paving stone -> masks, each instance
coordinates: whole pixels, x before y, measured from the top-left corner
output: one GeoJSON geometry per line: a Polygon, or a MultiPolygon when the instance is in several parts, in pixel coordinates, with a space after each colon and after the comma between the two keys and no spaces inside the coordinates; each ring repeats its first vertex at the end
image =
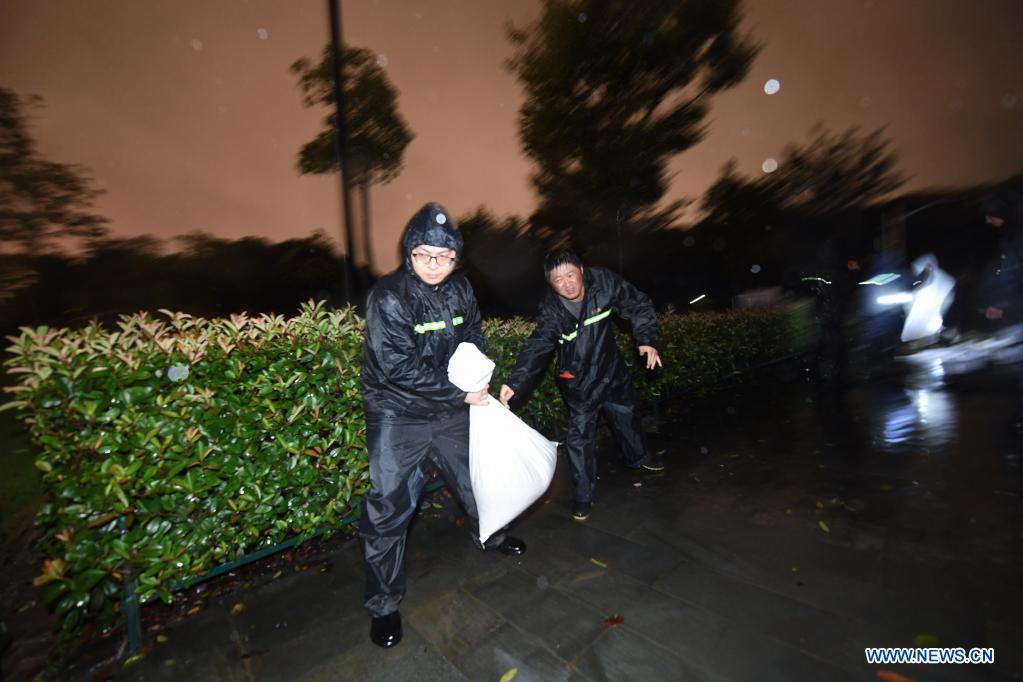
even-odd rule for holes
{"type": "Polygon", "coordinates": [[[733,623],[740,623],[749,629],[770,635],[803,650],[813,650],[844,639],[849,624],[842,616],[808,606],[784,596],[720,574],[700,564],[683,563],[660,579],[654,587],[712,612],[733,623]]]}
{"type": "Polygon", "coordinates": [[[459,670],[471,680],[498,680],[514,668],[514,682],[575,682],[587,679],[574,670],[573,665],[548,650],[544,642],[508,623],[504,623],[496,629],[489,631],[481,641],[454,661],[459,670]]]}
{"type": "Polygon", "coordinates": [[[457,590],[436,595],[431,601],[410,612],[404,621],[414,626],[447,660],[454,661],[477,649],[495,630],[506,623],[498,613],[464,591],[457,590]]]}
{"type": "MultiPolygon", "coordinates": [[[[361,682],[392,682],[396,681],[425,682],[465,682],[471,679],[464,675],[413,628],[406,628],[403,640],[398,646],[385,650],[371,643],[368,639],[339,656],[322,660],[310,670],[303,672],[301,676],[264,678],[269,682],[292,682],[300,678],[303,682],[335,682],[339,680],[357,680],[361,682]]],[[[254,679],[264,680],[261,676],[254,679]]]]}
{"type": "Polygon", "coordinates": [[[607,618],[621,617],[625,627],[638,633],[650,641],[671,651],[684,660],[697,667],[704,666],[710,662],[707,656],[728,626],[728,621],[711,612],[657,590],[613,569],[591,572],[564,579],[558,586],[596,609],[607,618]]]}
{"type": "Polygon", "coordinates": [[[602,681],[640,680],[644,681],[671,680],[718,680],[723,679],[709,671],[697,669],[670,651],[652,643],[647,639],[625,627],[612,627],[602,637],[578,656],[575,662],[577,670],[591,680],[602,681]]]}
{"type": "Polygon", "coordinates": [[[543,588],[532,575],[523,571],[511,571],[506,575],[472,589],[472,594],[481,601],[501,614],[504,618],[524,631],[546,642],[547,648],[565,660],[569,660],[588,645],[603,632],[603,615],[575,599],[551,587],[543,588]]]}

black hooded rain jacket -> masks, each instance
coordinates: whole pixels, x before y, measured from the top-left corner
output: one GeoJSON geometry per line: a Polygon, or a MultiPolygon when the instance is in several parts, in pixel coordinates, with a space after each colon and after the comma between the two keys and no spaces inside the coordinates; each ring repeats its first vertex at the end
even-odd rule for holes
{"type": "Polygon", "coordinates": [[[615,342],[612,315],[617,315],[631,323],[636,345],[656,346],[659,329],[653,304],[648,296],[616,274],[603,268],[584,268],[585,290],[581,317],[577,319],[567,309],[554,289],[549,289],[540,306],[535,330],[520,352],[515,369],[506,383],[517,393],[531,389],[543,375],[552,352],[557,351],[556,372],[558,385],[569,408],[597,409],[611,389],[629,381],[628,369],[615,342]]]}
{"type": "Polygon", "coordinates": [[[455,273],[435,287],[424,283],[412,270],[411,253],[416,246],[424,244],[449,248],[461,253],[462,238],[438,204],[428,204],[410,222],[403,241],[404,265],[377,282],[368,296],[365,354],[361,375],[366,412],[428,419],[440,413],[465,409],[465,393],[451,383],[447,375],[448,361],[460,342],[470,342],[485,351],[479,309],[471,285],[461,273],[455,273]]]}

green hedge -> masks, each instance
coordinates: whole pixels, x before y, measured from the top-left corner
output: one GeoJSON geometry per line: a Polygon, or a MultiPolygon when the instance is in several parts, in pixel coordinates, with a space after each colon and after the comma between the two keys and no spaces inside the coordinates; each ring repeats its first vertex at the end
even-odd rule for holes
{"type": "MultiPolygon", "coordinates": [[[[657,345],[664,366],[652,372],[639,368],[640,357],[632,336],[623,331],[615,336],[619,346],[636,379],[635,386],[639,400],[646,403],[685,394],[696,395],[731,381],[734,376],[754,367],[806,351],[814,342],[815,334],[811,308],[807,302],[794,302],[781,306],[714,313],[658,315],[662,333],[657,345]]],[[[488,354],[497,364],[491,392],[496,394],[502,380],[506,378],[524,341],[532,331],[533,323],[521,320],[484,320],[488,354]]],[[[519,415],[536,428],[551,432],[562,419],[565,407],[554,381],[553,362],[546,378],[534,391],[519,415]]]]}
{"type": "MultiPolygon", "coordinates": [[[[70,633],[88,620],[108,625],[117,622],[124,581],[137,578],[140,601],[172,600],[172,589],[254,550],[341,525],[368,486],[364,418],[358,376],[362,350],[362,321],[349,309],[331,311],[309,303],[295,319],[270,316],[204,320],[165,311],[166,321],[143,314],[122,318],[113,333],[95,325],[82,329],[23,329],[10,348],[5,364],[18,380],[4,409],[17,409],[41,453],[37,461],[49,497],[36,519],[45,531],[42,552],[47,558],[36,581],[70,633]]],[[[807,343],[792,321],[805,318],[805,311],[783,308],[737,313],[662,317],[664,370],[637,384],[644,399],[718,382],[738,370],[796,351],[807,343]]],[[[494,393],[533,325],[522,320],[485,321],[488,351],[498,364],[494,393]]],[[[551,428],[561,416],[561,398],[549,377],[534,393],[522,416],[539,428],[551,428]]]]}

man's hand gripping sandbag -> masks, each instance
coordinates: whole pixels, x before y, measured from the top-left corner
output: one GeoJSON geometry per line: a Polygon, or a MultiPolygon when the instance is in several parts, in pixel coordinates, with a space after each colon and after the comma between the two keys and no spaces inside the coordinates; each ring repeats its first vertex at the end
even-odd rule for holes
{"type": "MultiPolygon", "coordinates": [[[[555,472],[557,444],[548,440],[494,399],[485,405],[471,405],[470,410],[470,477],[479,517],[480,542],[485,542],[493,534],[507,525],[529,507],[547,490],[555,472]]],[[[495,366],[474,344],[463,342],[457,348],[448,363],[448,379],[464,392],[481,391],[489,382],[495,366]]]]}

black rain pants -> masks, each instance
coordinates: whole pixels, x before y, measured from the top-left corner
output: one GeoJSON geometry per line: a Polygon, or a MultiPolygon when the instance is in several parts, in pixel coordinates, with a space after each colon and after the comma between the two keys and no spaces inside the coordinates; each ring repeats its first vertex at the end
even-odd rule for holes
{"type": "Polygon", "coordinates": [[[596,444],[598,414],[602,414],[616,439],[626,467],[637,468],[649,460],[640,418],[635,407],[635,394],[630,381],[626,380],[612,386],[603,400],[594,404],[587,402],[566,399],[568,410],[568,433],[566,446],[575,484],[575,501],[592,503],[597,479],[596,444]]]}
{"type": "MultiPolygon", "coordinates": [[[[469,474],[469,415],[467,409],[429,419],[380,414],[367,414],[367,441],[372,489],[363,497],[359,527],[367,573],[365,605],[374,618],[396,611],[406,589],[404,562],[407,528],[417,508],[419,499],[428,477],[427,457],[436,464],[450,489],[460,501],[470,520],[469,526],[478,547],[478,516],[469,474]]],[[[504,533],[500,531],[487,540],[486,548],[496,547],[504,541],[504,533]]]]}

